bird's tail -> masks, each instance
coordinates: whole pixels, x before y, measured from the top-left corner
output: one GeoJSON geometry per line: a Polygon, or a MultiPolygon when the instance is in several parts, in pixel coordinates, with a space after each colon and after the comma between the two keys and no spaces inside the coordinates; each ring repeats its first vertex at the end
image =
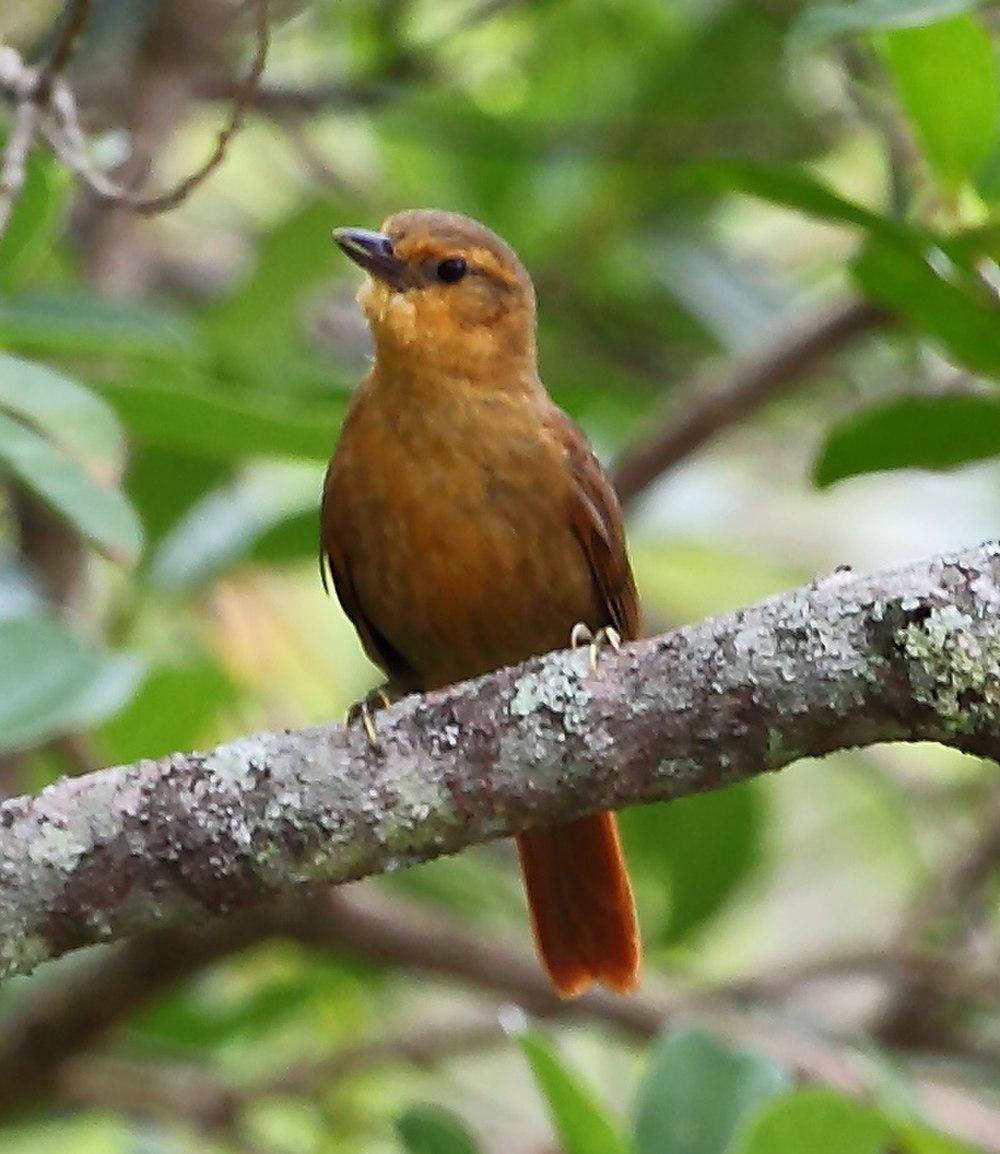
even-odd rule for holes
{"type": "Polygon", "coordinates": [[[563,997],[575,997],[596,981],[617,992],[633,990],[639,979],[640,943],[633,901],[613,813],[603,813],[564,824],[518,835],[517,844],[537,947],[555,988],[563,997]]]}

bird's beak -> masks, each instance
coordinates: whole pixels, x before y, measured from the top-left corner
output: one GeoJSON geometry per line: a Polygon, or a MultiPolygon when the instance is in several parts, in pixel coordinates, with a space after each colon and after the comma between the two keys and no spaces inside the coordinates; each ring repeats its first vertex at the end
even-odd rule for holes
{"type": "Polygon", "coordinates": [[[375,277],[387,282],[397,289],[405,288],[405,264],[395,255],[390,238],[382,233],[358,228],[337,228],[332,232],[336,243],[351,260],[375,277]]]}

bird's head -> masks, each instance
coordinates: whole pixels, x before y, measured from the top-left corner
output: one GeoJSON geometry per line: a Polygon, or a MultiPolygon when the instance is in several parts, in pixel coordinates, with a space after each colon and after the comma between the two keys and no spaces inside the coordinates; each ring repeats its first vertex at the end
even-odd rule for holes
{"type": "Polygon", "coordinates": [[[380,359],[457,376],[484,377],[496,372],[499,365],[533,367],[535,351],[535,301],[531,279],[512,249],[485,226],[460,214],[433,210],[409,210],[389,216],[378,232],[349,228],[336,228],[333,236],[342,250],[368,274],[357,297],[369,322],[380,359]]]}

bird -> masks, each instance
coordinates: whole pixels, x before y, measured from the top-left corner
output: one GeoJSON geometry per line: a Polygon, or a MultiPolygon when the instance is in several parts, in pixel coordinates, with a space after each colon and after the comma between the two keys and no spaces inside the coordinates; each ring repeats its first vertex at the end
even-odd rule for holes
{"type": "MultiPolygon", "coordinates": [[[[334,228],[335,244],[366,274],[356,297],[371,331],[374,354],[370,370],[353,393],[325,476],[320,511],[320,563],[367,654],[388,680],[376,693],[382,702],[442,687],[567,646],[590,643],[592,663],[602,647],[640,636],[640,611],[616,493],[580,429],[552,400],[538,376],[536,304],[532,279],[511,247],[484,225],[458,213],[424,208],[394,213],[378,229],[334,228]]],[[[556,991],[568,999],[597,983],[615,992],[630,992],[639,982],[641,949],[635,909],[614,815],[607,812],[517,834],[516,842],[537,951],[556,991]]],[[[371,741],[377,745],[368,699],[360,707],[371,741]]]]}

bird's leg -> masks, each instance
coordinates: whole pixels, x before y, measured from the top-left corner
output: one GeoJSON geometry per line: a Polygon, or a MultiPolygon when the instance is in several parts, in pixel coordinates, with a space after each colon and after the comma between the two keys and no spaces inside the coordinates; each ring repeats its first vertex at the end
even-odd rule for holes
{"type": "Polygon", "coordinates": [[[615,628],[611,626],[602,627],[596,634],[583,622],[578,622],[572,628],[570,638],[570,647],[575,650],[587,646],[589,650],[589,661],[591,673],[597,673],[599,653],[605,645],[617,653],[621,651],[621,637],[615,628]]]}
{"type": "Polygon", "coordinates": [[[346,714],[344,725],[350,727],[360,719],[370,746],[374,751],[380,748],[374,715],[378,710],[389,706],[399,699],[400,694],[394,694],[389,682],[371,690],[362,698],[351,705],[346,714]]]}

